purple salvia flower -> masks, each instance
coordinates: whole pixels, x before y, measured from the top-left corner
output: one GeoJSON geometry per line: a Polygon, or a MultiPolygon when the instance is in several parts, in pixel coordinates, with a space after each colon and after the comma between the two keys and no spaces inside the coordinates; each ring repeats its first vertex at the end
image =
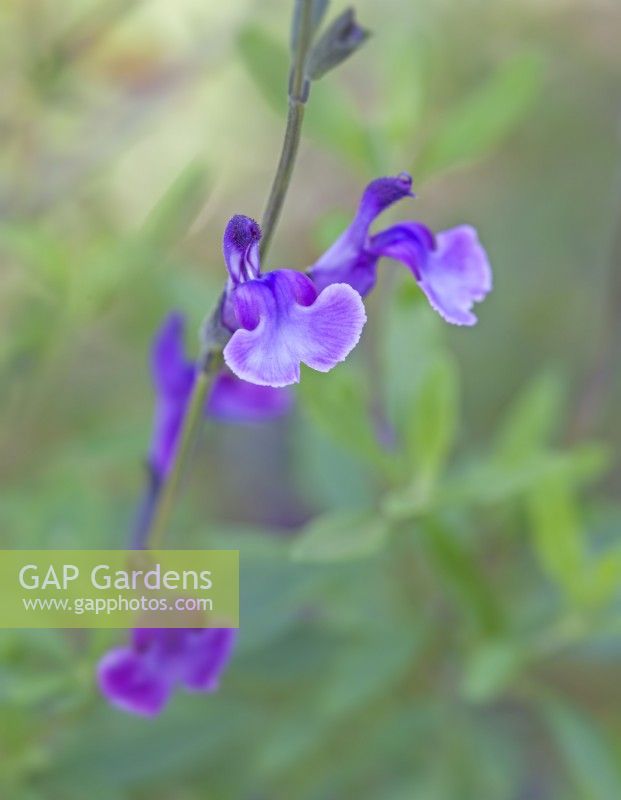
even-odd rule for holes
{"type": "Polygon", "coordinates": [[[229,280],[222,312],[222,321],[233,333],[224,350],[224,357],[228,366],[239,378],[261,386],[282,387],[299,381],[301,363],[325,373],[345,359],[359,340],[366,316],[360,295],[345,283],[332,282],[320,292],[307,276],[291,270],[280,270],[261,274],[257,248],[262,233],[257,223],[245,216],[237,215],[230,220],[224,234],[223,251],[229,274],[229,280]]]}
{"type": "MultiPolygon", "coordinates": [[[[153,432],[149,457],[149,463],[154,474],[160,478],[164,478],[172,465],[177,441],[196,375],[196,365],[186,358],[184,346],[185,322],[181,313],[171,313],[164,321],[154,338],[151,357],[151,365],[156,396],[156,406],[153,432]]],[[[259,386],[238,379],[228,369],[224,369],[216,376],[206,404],[206,414],[220,420],[234,422],[258,422],[268,420],[285,413],[291,408],[293,400],[290,390],[259,386]]]]}
{"type": "Polygon", "coordinates": [[[415,222],[402,222],[374,235],[369,235],[369,227],[381,212],[398,200],[411,195],[411,177],[405,172],[395,177],[378,179],[369,184],[364,193],[354,220],[337,240],[307,272],[320,291],[336,282],[349,284],[364,296],[375,287],[378,259],[388,257],[402,261],[410,270],[432,306],[447,322],[459,325],[473,325],[478,321],[471,309],[474,303],[483,300],[492,287],[492,272],[486,253],[478,240],[475,229],[465,224],[434,235],[426,226],[415,222]]]}
{"type": "Polygon", "coordinates": [[[198,628],[176,629],[136,628],[132,632],[131,643],[125,647],[116,648],[108,652],[99,663],[97,674],[99,685],[103,694],[112,704],[132,713],[148,716],[153,716],[161,712],[175,689],[180,687],[192,692],[213,692],[218,688],[219,678],[229,662],[237,634],[236,628],[198,628]]]}
{"type": "Polygon", "coordinates": [[[375,285],[378,256],[369,250],[369,227],[381,212],[395,202],[405,197],[413,197],[411,189],[412,183],[410,176],[404,173],[394,178],[380,178],[368,185],[363,195],[357,212],[351,224],[310,269],[309,274],[316,286],[321,289],[336,281],[347,282],[364,297],[375,285]]]}
{"type": "Polygon", "coordinates": [[[183,316],[178,313],[171,313],[165,320],[154,337],[151,352],[151,369],[155,392],[155,411],[152,436],[148,460],[153,472],[162,479],[166,476],[173,462],[177,441],[196,375],[196,366],[187,359],[184,350],[184,336],[185,324],[183,316]]]}

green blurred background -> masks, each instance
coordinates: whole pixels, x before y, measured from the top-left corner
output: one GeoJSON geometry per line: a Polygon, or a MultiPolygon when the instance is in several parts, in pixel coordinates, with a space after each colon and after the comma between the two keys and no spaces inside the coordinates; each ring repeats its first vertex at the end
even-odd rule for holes
{"type": "MultiPolygon", "coordinates": [[[[368,179],[410,169],[419,197],[392,217],[421,219],[436,230],[462,222],[475,223],[494,263],[495,285],[474,330],[448,329],[427,307],[404,269],[386,263],[369,305],[370,324],[355,357],[329,375],[304,374],[293,416],[261,427],[208,425],[168,542],[173,546],[239,546],[242,554],[242,633],[235,659],[216,696],[176,696],[160,719],[144,721],[109,708],[97,693],[92,669],[106,648],[124,639],[123,632],[12,631],[0,636],[0,797],[10,800],[372,799],[407,800],[617,800],[621,797],[621,534],[618,466],[621,279],[620,5],[610,0],[358,0],[359,17],[375,34],[359,54],[313,88],[300,157],[267,267],[306,268],[347,222],[368,179]],[[382,449],[377,432],[390,423],[397,433],[394,449],[382,449]]],[[[154,331],[170,308],[186,311],[194,332],[216,298],[224,277],[219,238],[232,213],[260,216],[279,152],[284,123],[289,1],[5,0],[0,9],[0,534],[3,548],[123,547],[141,489],[153,404],[146,354],[154,331]]]]}

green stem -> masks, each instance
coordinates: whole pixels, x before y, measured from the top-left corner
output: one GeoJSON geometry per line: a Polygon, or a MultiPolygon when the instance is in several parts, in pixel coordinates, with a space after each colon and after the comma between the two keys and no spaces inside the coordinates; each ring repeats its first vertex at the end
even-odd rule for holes
{"type": "Polygon", "coordinates": [[[262,237],[260,247],[260,254],[263,259],[267,252],[282,209],[291,178],[300,140],[305,107],[308,97],[309,85],[304,73],[306,59],[312,36],[312,0],[300,0],[301,4],[300,28],[290,76],[288,114],[284,140],[277,169],[262,219],[262,237]]]}
{"type": "Polygon", "coordinates": [[[262,220],[262,237],[260,247],[260,256],[264,258],[270,245],[274,230],[280,216],[291,177],[296,153],[298,149],[304,112],[304,104],[300,101],[294,101],[290,99],[289,103],[286,132],[281,157],[265,211],[262,220]]]}
{"type": "MultiPolygon", "coordinates": [[[[312,0],[299,0],[301,6],[300,29],[293,58],[289,89],[289,107],[285,135],[280,158],[262,221],[263,234],[261,244],[261,256],[266,253],[279,217],[290,182],[299,144],[305,104],[308,96],[308,84],[304,74],[306,58],[312,37],[312,0]]],[[[220,366],[223,346],[210,344],[200,361],[201,365],[186,412],[172,468],[157,497],[155,510],[144,538],[145,546],[154,549],[160,546],[166,532],[185,466],[193,448],[203,415],[203,411],[210,387],[220,366]]],[[[219,305],[211,318],[216,319],[220,313],[219,305]]]]}
{"type": "Polygon", "coordinates": [[[148,537],[148,546],[152,549],[157,549],[161,544],[166,531],[177,494],[184,466],[192,450],[199,429],[208,392],[214,377],[212,370],[201,369],[196,379],[184,419],[179,441],[172,468],[163,486],[148,537]]]}

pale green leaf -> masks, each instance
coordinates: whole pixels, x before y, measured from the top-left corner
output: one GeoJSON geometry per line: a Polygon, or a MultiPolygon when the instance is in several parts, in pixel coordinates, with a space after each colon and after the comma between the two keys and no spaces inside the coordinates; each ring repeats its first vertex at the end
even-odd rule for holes
{"type": "Polygon", "coordinates": [[[533,380],[511,405],[505,415],[495,439],[496,456],[503,461],[514,461],[526,456],[548,444],[562,417],[564,393],[563,384],[555,374],[547,372],[533,380]]]}
{"type": "Polygon", "coordinates": [[[291,556],[294,561],[303,562],[328,562],[358,559],[368,557],[379,551],[387,541],[389,533],[389,525],[379,516],[370,510],[342,510],[320,516],[308,524],[298,535],[292,545],[291,556]]]}
{"type": "Polygon", "coordinates": [[[198,161],[192,161],[181,172],[153,208],[148,216],[143,228],[143,234],[150,245],[160,247],[174,244],[184,236],[198,215],[207,198],[207,185],[208,171],[206,165],[198,161]]]}
{"type": "Polygon", "coordinates": [[[587,601],[593,606],[602,606],[614,599],[621,590],[621,547],[617,546],[597,557],[589,566],[584,582],[583,590],[587,601]]]}
{"type": "Polygon", "coordinates": [[[397,519],[417,516],[445,507],[457,507],[471,504],[484,506],[500,504],[522,496],[531,489],[536,489],[544,480],[558,478],[577,483],[589,481],[605,472],[610,463],[611,455],[606,447],[593,443],[585,443],[566,453],[539,451],[514,463],[503,463],[494,458],[474,461],[441,482],[432,494],[416,491],[416,487],[395,490],[387,495],[383,504],[383,510],[390,518],[397,519]]]}
{"type": "Polygon", "coordinates": [[[585,567],[585,549],[583,529],[572,485],[562,476],[549,476],[530,492],[528,498],[528,506],[533,530],[535,551],[542,567],[547,574],[571,594],[578,597],[581,593],[582,579],[585,567]]]}
{"type": "Polygon", "coordinates": [[[287,107],[287,85],[289,65],[289,58],[286,48],[268,32],[262,28],[253,24],[247,24],[240,32],[237,42],[241,58],[248,74],[270,107],[279,114],[285,115],[287,107]]]}
{"type": "Polygon", "coordinates": [[[432,516],[421,526],[426,535],[422,539],[431,562],[443,584],[456,595],[459,607],[464,609],[478,630],[488,635],[497,634],[503,624],[501,608],[484,571],[477,560],[477,554],[460,539],[458,531],[453,531],[440,519],[432,516]]]}
{"type": "Polygon", "coordinates": [[[345,91],[332,80],[327,80],[313,85],[306,112],[304,128],[308,135],[324,147],[337,153],[366,175],[370,177],[375,175],[379,168],[378,157],[372,137],[362,120],[361,114],[345,91]]]}
{"type": "Polygon", "coordinates": [[[406,444],[417,484],[429,490],[439,475],[448,456],[457,431],[458,417],[458,378],[455,363],[449,356],[439,355],[427,367],[411,401],[406,444]]]}
{"type": "Polygon", "coordinates": [[[543,715],[559,753],[563,759],[568,773],[583,800],[614,800],[621,797],[621,773],[618,760],[604,733],[589,719],[579,711],[558,700],[546,700],[542,705],[543,715]]]}
{"type": "Polygon", "coordinates": [[[371,416],[370,402],[364,390],[364,377],[351,368],[338,368],[326,374],[305,370],[300,386],[300,396],[306,410],[312,421],[336,441],[367,462],[389,474],[394,474],[398,466],[394,457],[380,446],[376,437],[371,416]]]}
{"type": "Polygon", "coordinates": [[[462,682],[462,691],[465,697],[471,702],[482,703],[493,701],[508,688],[519,672],[527,657],[526,652],[520,647],[518,643],[510,640],[498,639],[485,642],[474,649],[467,661],[462,682]]]}
{"type": "Polygon", "coordinates": [[[543,74],[541,58],[534,52],[523,52],[507,60],[482,84],[469,93],[447,112],[437,129],[433,130],[417,161],[417,174],[432,175],[474,161],[488,154],[526,118],[541,87],[543,74]]]}
{"type": "Polygon", "coordinates": [[[380,123],[385,136],[392,147],[401,150],[411,147],[417,136],[419,126],[426,108],[426,97],[429,63],[427,43],[422,36],[412,41],[412,31],[408,29],[395,29],[383,32],[381,44],[385,46],[378,66],[382,73],[383,83],[383,102],[380,112],[382,116],[380,123]]]}

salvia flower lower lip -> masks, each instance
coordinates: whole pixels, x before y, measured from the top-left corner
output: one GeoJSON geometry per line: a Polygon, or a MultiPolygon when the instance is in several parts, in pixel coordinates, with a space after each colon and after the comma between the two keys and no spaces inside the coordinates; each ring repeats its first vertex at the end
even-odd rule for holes
{"type": "Polygon", "coordinates": [[[258,224],[246,216],[237,215],[230,220],[224,234],[223,251],[229,274],[229,280],[221,320],[233,333],[224,350],[224,358],[231,371],[241,379],[262,386],[280,387],[299,382],[301,362],[320,372],[326,372],[345,359],[358,342],[366,319],[364,308],[360,295],[348,284],[333,283],[319,291],[308,276],[291,270],[280,270],[261,274],[258,258],[258,245],[261,234],[258,224]]]}

